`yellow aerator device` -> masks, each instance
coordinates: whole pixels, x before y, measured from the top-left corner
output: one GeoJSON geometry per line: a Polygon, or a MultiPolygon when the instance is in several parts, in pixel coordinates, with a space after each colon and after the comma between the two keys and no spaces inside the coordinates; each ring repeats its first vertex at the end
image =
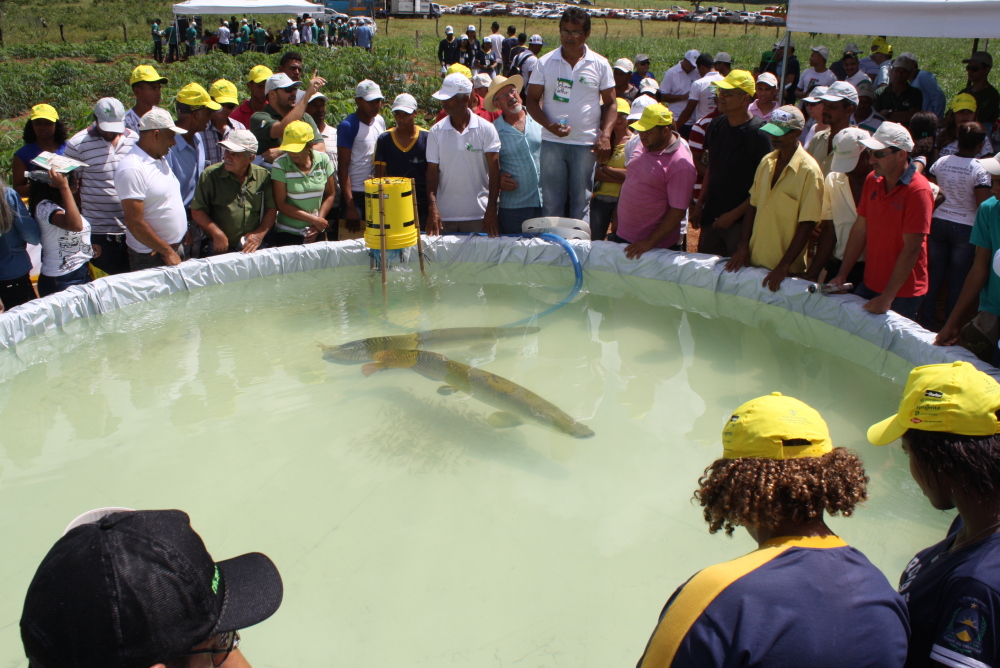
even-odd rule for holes
{"type": "Polygon", "coordinates": [[[379,178],[365,180],[365,240],[367,247],[376,250],[381,250],[380,227],[380,185],[385,226],[385,250],[396,250],[411,247],[418,243],[419,230],[414,219],[414,193],[409,179],[392,177],[379,178]]]}

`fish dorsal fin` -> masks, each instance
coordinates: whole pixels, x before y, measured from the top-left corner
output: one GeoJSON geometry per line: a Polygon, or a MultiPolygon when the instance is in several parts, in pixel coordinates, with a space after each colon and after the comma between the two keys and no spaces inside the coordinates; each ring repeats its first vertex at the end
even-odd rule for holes
{"type": "Polygon", "coordinates": [[[505,412],[497,412],[490,415],[487,419],[487,423],[492,427],[498,429],[503,429],[516,427],[525,423],[517,416],[511,413],[505,412]]]}

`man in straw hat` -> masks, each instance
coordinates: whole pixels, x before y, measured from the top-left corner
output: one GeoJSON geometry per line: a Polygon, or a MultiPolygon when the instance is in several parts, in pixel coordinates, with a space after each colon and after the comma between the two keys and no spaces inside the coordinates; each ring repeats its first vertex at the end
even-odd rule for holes
{"type": "Polygon", "coordinates": [[[524,220],[542,216],[542,199],[540,161],[541,141],[541,126],[527,114],[519,95],[524,85],[521,75],[495,78],[484,98],[485,108],[490,111],[499,110],[503,114],[493,122],[501,142],[499,154],[500,170],[500,191],[498,216],[499,229],[502,234],[520,234],[524,220]]]}
{"type": "Polygon", "coordinates": [[[699,667],[732,665],[899,668],[906,662],[908,624],[904,602],[881,573],[865,556],[833,533],[824,520],[824,514],[851,516],[856,506],[867,499],[867,478],[861,461],[853,452],[833,445],[828,426],[818,412],[801,401],[775,393],[746,402],[727,418],[722,434],[723,455],[707,468],[693,497],[701,506],[711,534],[723,529],[729,536],[741,525],[758,545],[756,550],[734,560],[706,568],[692,577],[671,596],[639,663],[639,668],[699,667]]]}

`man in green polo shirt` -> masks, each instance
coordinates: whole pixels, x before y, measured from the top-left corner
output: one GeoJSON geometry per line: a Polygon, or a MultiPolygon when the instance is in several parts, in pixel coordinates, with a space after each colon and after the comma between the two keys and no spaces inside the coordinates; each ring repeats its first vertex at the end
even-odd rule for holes
{"type": "Polygon", "coordinates": [[[258,141],[257,153],[262,156],[266,168],[270,166],[283,152],[278,149],[281,143],[285,127],[293,121],[303,121],[310,125],[314,132],[314,144],[320,144],[319,150],[325,150],[324,140],[313,119],[305,113],[308,100],[327,82],[317,75],[311,79],[302,98],[296,104],[295,99],[303,82],[293,81],[285,73],[277,73],[268,78],[265,85],[265,92],[268,104],[264,109],[253,114],[249,128],[258,141]]]}
{"type": "Polygon", "coordinates": [[[258,149],[258,142],[252,133],[246,130],[234,130],[219,144],[223,149],[223,162],[206,168],[199,179],[191,206],[192,219],[206,234],[202,257],[228,252],[241,251],[249,254],[260,247],[265,235],[274,225],[277,213],[272,190],[271,176],[267,169],[251,163],[258,149]]]}

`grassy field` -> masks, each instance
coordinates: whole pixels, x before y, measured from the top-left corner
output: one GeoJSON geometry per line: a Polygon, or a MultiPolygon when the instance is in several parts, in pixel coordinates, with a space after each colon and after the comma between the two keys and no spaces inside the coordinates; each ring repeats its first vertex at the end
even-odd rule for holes
{"type": "MultiPolygon", "coordinates": [[[[103,96],[116,96],[129,104],[128,72],[137,64],[150,61],[152,45],[147,30],[152,18],[169,18],[171,3],[157,0],[81,0],[45,3],[40,0],[0,1],[0,27],[3,31],[4,48],[0,48],[0,173],[8,174],[12,153],[20,146],[25,114],[34,103],[53,103],[73,130],[86,126],[93,101],[103,96]],[[60,36],[59,23],[63,25],[64,43],[60,36]]],[[[328,122],[337,123],[352,109],[351,89],[358,78],[371,78],[383,84],[387,98],[404,91],[412,93],[429,116],[437,113],[439,106],[430,96],[438,83],[435,50],[447,24],[461,31],[470,23],[487,31],[494,18],[447,15],[439,20],[380,19],[375,51],[370,55],[356,48],[335,52],[304,46],[307,71],[315,68],[331,82],[328,88],[333,94],[328,122]]],[[[748,26],[594,19],[590,46],[612,60],[644,53],[650,55],[657,79],[691,47],[711,53],[726,51],[733,56],[735,66],[752,69],[781,34],[776,28],[748,26]]],[[[262,62],[275,66],[278,58],[246,53],[236,58],[215,54],[159,67],[171,81],[164,94],[164,104],[169,103],[177,89],[193,80],[207,86],[219,77],[241,82],[251,66],[262,62]]],[[[972,41],[916,38],[889,38],[897,52],[911,51],[917,54],[921,67],[935,73],[949,97],[965,85],[962,58],[968,57],[972,41]]],[[[825,44],[834,52],[850,41],[865,47],[870,39],[867,35],[794,35],[801,54],[811,45],[825,44]]],[[[510,24],[529,34],[541,33],[549,49],[558,43],[558,26],[554,20],[498,19],[504,29],[510,24]]],[[[278,26],[285,17],[274,16],[264,19],[265,25],[278,26]]],[[[636,6],[634,1],[607,2],[611,6],[636,6]]],[[[204,17],[206,25],[216,25],[217,17],[204,17]]],[[[646,7],[673,2],[653,3],[647,0],[638,4],[646,7]]]]}

